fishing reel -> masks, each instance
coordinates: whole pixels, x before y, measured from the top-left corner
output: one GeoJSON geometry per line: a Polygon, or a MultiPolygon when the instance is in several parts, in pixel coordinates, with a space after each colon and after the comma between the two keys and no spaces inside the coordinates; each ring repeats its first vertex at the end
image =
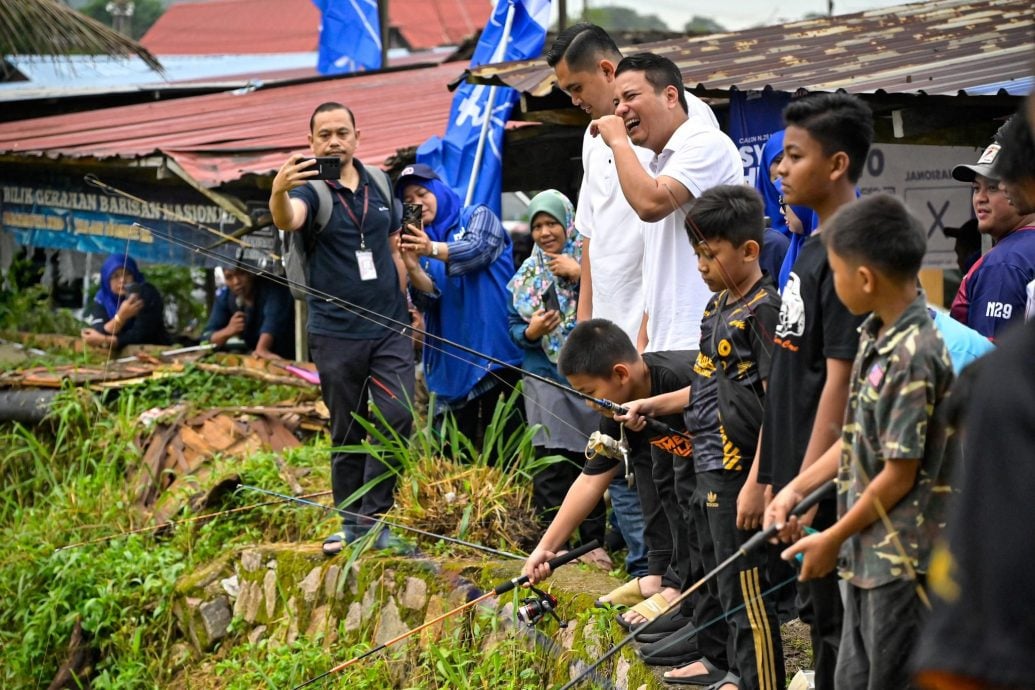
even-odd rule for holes
{"type": "Polygon", "coordinates": [[[530,627],[534,627],[548,615],[554,618],[562,629],[568,625],[556,613],[558,599],[552,595],[532,586],[530,588],[534,595],[521,600],[521,605],[517,610],[516,614],[519,620],[530,627]]]}

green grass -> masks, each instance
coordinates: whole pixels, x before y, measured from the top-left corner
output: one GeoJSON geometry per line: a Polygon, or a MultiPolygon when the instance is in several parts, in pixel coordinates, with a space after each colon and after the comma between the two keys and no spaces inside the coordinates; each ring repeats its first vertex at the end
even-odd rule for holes
{"type": "MultiPolygon", "coordinates": [[[[123,390],[103,403],[87,392],[70,388],[60,392],[48,422],[31,429],[17,424],[0,424],[0,537],[6,545],[0,563],[0,687],[32,687],[48,685],[66,655],[68,641],[77,620],[98,655],[90,685],[95,688],[155,688],[178,683],[181,678],[207,679],[201,687],[284,687],[312,676],[349,657],[350,647],[338,645],[331,656],[318,640],[299,640],[293,645],[243,643],[240,635],[226,639],[211,661],[178,670],[176,642],[182,642],[171,611],[176,578],[192,572],[238,546],[265,541],[308,541],[325,534],[336,521],[324,511],[289,504],[273,505],[208,521],[185,524],[154,536],[150,532],[56,553],[55,548],[148,525],[134,510],[125,480],[127,469],[140,458],[134,440],[141,430],[135,420],[143,410],[185,402],[196,407],[265,404],[298,397],[298,389],[189,369],[183,376],[153,380],[123,390]]],[[[460,634],[428,649],[406,678],[414,688],[540,688],[542,676],[524,642],[501,635],[492,650],[477,650],[474,641],[494,631],[495,622],[475,616],[460,634]]],[[[243,459],[214,459],[213,474],[238,474],[244,483],[278,491],[287,490],[271,454],[258,453],[243,459]]],[[[491,433],[484,448],[475,450],[474,465],[482,465],[491,453],[509,459],[515,487],[535,467],[525,432],[507,440],[491,433]]],[[[310,470],[303,483],[316,491],[329,486],[328,443],[318,436],[283,457],[289,465],[310,470]]],[[[346,685],[362,688],[385,688],[385,675],[388,662],[371,660],[339,679],[346,685]]],[[[380,451],[410,458],[409,440],[380,438],[380,451]]],[[[243,492],[228,496],[219,509],[261,503],[265,498],[243,492]]],[[[455,447],[465,443],[446,429],[455,447]]],[[[435,449],[423,438],[417,448],[435,449]]]]}

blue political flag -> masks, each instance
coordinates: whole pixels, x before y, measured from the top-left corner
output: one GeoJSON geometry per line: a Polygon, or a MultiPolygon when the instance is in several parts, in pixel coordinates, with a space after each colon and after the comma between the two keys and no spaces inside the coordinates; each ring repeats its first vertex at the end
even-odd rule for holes
{"type": "MultiPolygon", "coordinates": [[[[445,136],[430,138],[417,149],[417,162],[428,164],[465,200],[485,119],[489,118],[489,126],[471,204],[486,204],[499,215],[501,202],[502,152],[504,127],[520,94],[508,87],[492,87],[464,82],[455,92],[445,136]]],[[[544,44],[550,13],[550,0],[499,0],[481,36],[470,64],[472,68],[485,64],[539,57],[544,44]],[[503,41],[508,12],[512,6],[514,11],[508,40],[503,41]]]]}
{"type": "Polygon", "coordinates": [[[317,70],[320,74],[329,75],[377,69],[381,68],[381,39],[377,0],[312,0],[321,13],[321,21],[317,70]]]}

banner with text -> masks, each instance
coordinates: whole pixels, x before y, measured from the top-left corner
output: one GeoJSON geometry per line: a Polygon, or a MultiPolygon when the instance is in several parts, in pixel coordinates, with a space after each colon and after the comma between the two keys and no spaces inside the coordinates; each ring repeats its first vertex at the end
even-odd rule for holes
{"type": "Polygon", "coordinates": [[[943,231],[944,227],[958,227],[973,216],[970,185],[951,178],[951,170],[956,164],[977,162],[982,149],[967,147],[886,144],[881,143],[872,145],[859,185],[862,195],[884,192],[900,198],[927,229],[928,248],[924,263],[925,268],[957,268],[954,240],[945,236],[943,231]]]}
{"type": "MultiPolygon", "coordinates": [[[[224,233],[231,233],[241,227],[240,221],[192,190],[144,188],[121,180],[115,185],[136,196],[151,200],[143,203],[107,194],[75,178],[51,176],[38,179],[0,177],[0,228],[10,232],[18,244],[101,254],[128,254],[139,261],[194,266],[214,266],[217,262],[200,256],[190,249],[164,239],[160,235],[172,235],[185,244],[206,248],[219,240],[213,233],[171,219],[163,210],[188,218],[224,233]]],[[[233,257],[235,245],[224,244],[217,252],[233,257]]]]}

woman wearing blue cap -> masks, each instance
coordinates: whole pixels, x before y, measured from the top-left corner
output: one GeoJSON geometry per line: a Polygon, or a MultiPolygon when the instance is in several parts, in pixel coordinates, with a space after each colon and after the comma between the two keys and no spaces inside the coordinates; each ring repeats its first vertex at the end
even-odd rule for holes
{"type": "Polygon", "coordinates": [[[145,280],[134,259],[128,256],[111,255],[102,264],[100,285],[90,312],[90,326],[80,333],[88,345],[117,349],[127,345],[138,344],[168,345],[172,342],[164,323],[164,303],[158,290],[145,280]]]}
{"type": "MultiPolygon", "coordinates": [[[[521,376],[513,369],[496,364],[449,346],[452,341],[515,366],[520,365],[523,356],[511,340],[507,329],[508,281],[514,272],[510,238],[493,211],[483,204],[464,208],[458,195],[427,165],[416,164],[403,170],[395,186],[396,196],[404,202],[422,205],[421,225],[405,225],[400,241],[414,304],[424,315],[426,332],[434,337],[425,339],[422,358],[427,387],[436,397],[435,417],[447,411],[454,413],[459,431],[480,448],[486,426],[492,418],[498,401],[511,392],[521,376]]],[[[505,431],[508,436],[519,427],[521,420],[514,416],[505,431]]]]}

